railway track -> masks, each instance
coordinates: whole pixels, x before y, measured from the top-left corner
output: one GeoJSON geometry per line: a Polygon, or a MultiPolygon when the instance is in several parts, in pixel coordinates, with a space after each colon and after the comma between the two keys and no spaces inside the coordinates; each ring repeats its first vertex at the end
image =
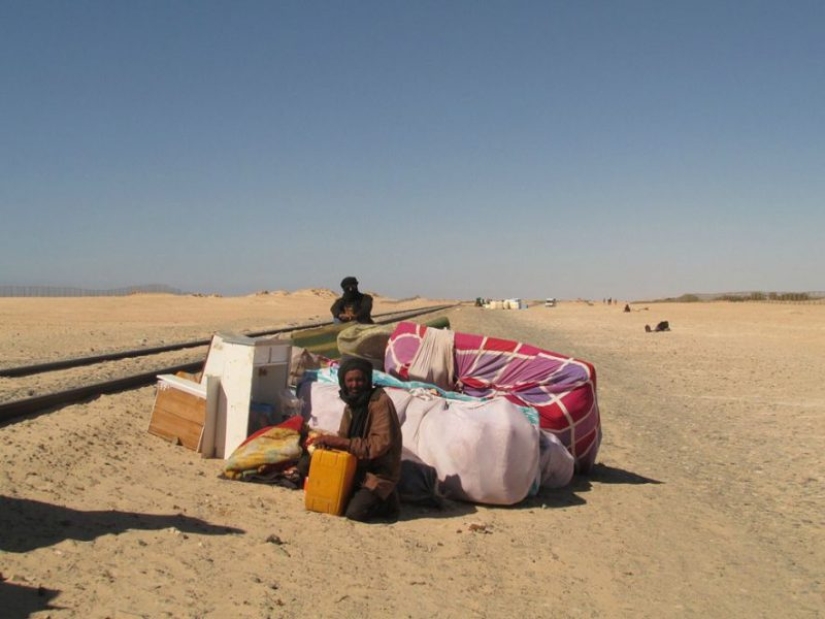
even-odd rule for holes
{"type": "MultiPolygon", "coordinates": [[[[26,380],[11,380],[0,402],[0,424],[17,418],[50,412],[64,406],[104,395],[154,384],[159,374],[173,374],[180,371],[197,372],[202,368],[211,338],[184,342],[157,347],[126,350],[100,355],[60,360],[46,363],[0,369],[0,378],[26,380]],[[91,366],[96,376],[105,378],[90,383],[91,366]]],[[[374,316],[376,324],[388,324],[446,310],[455,305],[439,305],[410,311],[385,313],[374,316]]],[[[259,337],[319,328],[332,325],[333,321],[328,321],[261,331],[245,332],[248,337],[259,337]]]]}

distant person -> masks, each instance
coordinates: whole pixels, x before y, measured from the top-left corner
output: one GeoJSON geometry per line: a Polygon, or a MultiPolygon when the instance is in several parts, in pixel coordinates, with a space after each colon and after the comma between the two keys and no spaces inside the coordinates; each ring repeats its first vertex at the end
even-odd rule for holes
{"type": "Polygon", "coordinates": [[[623,311],[626,313],[630,313],[631,312],[631,308],[630,308],[629,304],[626,304],[623,311]]]}
{"type": "Polygon", "coordinates": [[[645,332],[659,332],[670,331],[669,322],[667,321],[660,321],[653,330],[649,325],[645,325],[645,332]]]}
{"type": "Polygon", "coordinates": [[[341,362],[338,372],[340,396],[346,405],[337,435],[321,435],[313,441],[315,446],[347,451],[355,456],[358,461],[354,483],[354,491],[348,502],[344,515],[349,519],[362,522],[377,519],[397,520],[400,510],[400,501],[397,486],[400,479],[402,447],[402,436],[400,422],[392,400],[382,388],[374,386],[372,382],[372,366],[369,361],[351,357],[341,362]]]}
{"type": "Polygon", "coordinates": [[[374,324],[371,314],[373,302],[372,296],[367,294],[361,293],[358,289],[359,282],[355,277],[347,276],[341,282],[341,286],[343,293],[333,304],[330,309],[335,323],[345,322],[354,322],[366,324],[374,324]]]}

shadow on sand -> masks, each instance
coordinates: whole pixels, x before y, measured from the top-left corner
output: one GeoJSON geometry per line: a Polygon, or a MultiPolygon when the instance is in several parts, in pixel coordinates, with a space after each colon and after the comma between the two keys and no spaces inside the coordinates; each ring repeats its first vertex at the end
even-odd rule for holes
{"type": "Polygon", "coordinates": [[[478,512],[477,505],[457,500],[443,499],[441,507],[408,503],[403,503],[400,515],[398,521],[409,521],[421,519],[449,519],[462,517],[478,512]]]}
{"type": "Polygon", "coordinates": [[[595,484],[628,484],[632,485],[647,484],[661,484],[665,482],[642,476],[632,472],[602,464],[596,464],[587,475],[576,475],[568,486],[557,489],[541,489],[535,497],[529,497],[515,507],[522,508],[533,508],[537,507],[550,508],[558,508],[585,505],[587,501],[579,494],[589,492],[595,484]]]}
{"type": "Polygon", "coordinates": [[[35,587],[22,584],[0,581],[0,608],[3,608],[2,615],[5,619],[25,619],[37,612],[51,610],[61,610],[63,607],[51,605],[51,601],[61,592],[40,586],[35,587]]]}
{"type": "Polygon", "coordinates": [[[593,467],[587,477],[592,481],[600,483],[611,484],[629,484],[633,485],[646,484],[663,484],[664,482],[639,475],[635,473],[621,469],[597,463],[593,467]]]}
{"type": "Polygon", "coordinates": [[[65,607],[52,605],[51,601],[60,594],[59,590],[42,587],[34,587],[27,585],[0,581],[0,606],[3,610],[3,618],[8,619],[24,619],[38,612],[46,610],[65,610],[65,607]]]}
{"type": "Polygon", "coordinates": [[[102,535],[119,533],[131,529],[156,530],[174,528],[184,533],[207,535],[221,535],[243,533],[242,529],[211,524],[205,521],[180,514],[160,515],[109,510],[97,511],[83,511],[24,498],[0,496],[0,551],[21,553],[55,544],[67,539],[90,541],[102,535]]]}
{"type": "MultiPolygon", "coordinates": [[[[594,484],[659,484],[663,482],[621,469],[597,463],[587,475],[576,475],[567,486],[557,489],[540,489],[537,495],[529,497],[514,506],[501,506],[505,509],[562,508],[586,505],[586,500],[580,495],[591,490],[594,484]]],[[[462,517],[478,512],[476,504],[449,499],[443,500],[442,508],[404,503],[399,520],[413,520],[421,518],[445,519],[462,517]]],[[[461,490],[459,480],[451,479],[448,487],[461,490]]]]}
{"type": "MultiPolygon", "coordinates": [[[[6,552],[23,553],[52,545],[68,539],[89,541],[106,534],[117,534],[130,529],[157,530],[173,528],[186,533],[206,535],[222,535],[244,533],[242,529],[211,524],[202,520],[178,514],[160,515],[107,510],[99,511],[82,511],[25,498],[0,496],[0,551],[6,552]]],[[[59,605],[50,603],[61,591],[30,584],[5,580],[9,575],[0,575],[0,615],[5,619],[22,619],[40,611],[62,609],[59,605]]]]}

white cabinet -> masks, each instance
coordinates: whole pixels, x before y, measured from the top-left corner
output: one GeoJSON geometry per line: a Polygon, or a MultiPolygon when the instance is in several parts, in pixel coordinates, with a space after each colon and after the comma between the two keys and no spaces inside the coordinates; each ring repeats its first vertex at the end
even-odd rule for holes
{"type": "Polygon", "coordinates": [[[214,425],[208,420],[204,427],[210,430],[214,426],[214,441],[210,442],[207,437],[203,442],[203,456],[226,458],[250,435],[250,410],[253,403],[271,405],[277,417],[279,413],[280,396],[288,387],[289,367],[291,356],[291,341],[274,338],[252,338],[242,335],[219,333],[213,336],[203,373],[203,381],[208,377],[218,377],[219,383],[214,425]]]}

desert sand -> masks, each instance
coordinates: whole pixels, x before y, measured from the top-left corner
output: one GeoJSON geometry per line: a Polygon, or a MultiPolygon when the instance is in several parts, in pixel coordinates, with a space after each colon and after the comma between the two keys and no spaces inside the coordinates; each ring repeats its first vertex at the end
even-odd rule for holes
{"type": "MultiPolygon", "coordinates": [[[[554,309],[535,304],[524,310],[487,310],[464,304],[446,312],[454,330],[517,339],[592,362],[596,367],[604,437],[595,471],[561,490],[547,491],[509,508],[451,502],[442,510],[405,505],[397,523],[365,525],[304,510],[301,491],[220,479],[222,464],[147,433],[155,395],[154,386],[128,391],[1,425],[2,469],[0,476],[0,616],[12,618],[259,617],[651,617],[820,617],[825,615],[825,374],[825,304],[715,303],[632,305],[629,313],[614,305],[562,302],[554,309]],[[646,333],[643,325],[669,320],[670,332],[646,333]]],[[[207,337],[218,330],[252,331],[327,319],[332,293],[314,290],[233,298],[148,296],[118,298],[0,299],[0,366],[6,367],[207,337]]],[[[12,378],[0,378],[2,399],[39,389],[12,378]]],[[[401,302],[378,298],[375,312],[436,304],[423,298],[401,302]]]]}

